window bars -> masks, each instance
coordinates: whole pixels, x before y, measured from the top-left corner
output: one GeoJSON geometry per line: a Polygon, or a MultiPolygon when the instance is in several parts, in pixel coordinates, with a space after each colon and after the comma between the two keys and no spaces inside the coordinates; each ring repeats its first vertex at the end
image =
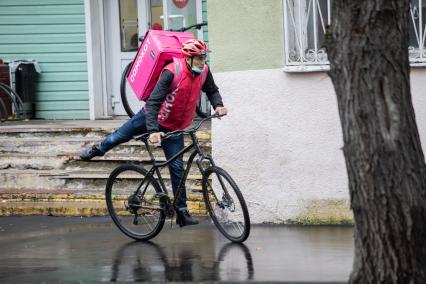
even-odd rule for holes
{"type": "Polygon", "coordinates": [[[285,62],[287,66],[309,65],[313,66],[318,65],[324,65],[329,63],[325,49],[322,44],[326,30],[326,26],[330,24],[331,20],[330,16],[331,0],[284,0],[284,22],[285,44],[285,62]]]}
{"type": "MultiPolygon", "coordinates": [[[[289,71],[309,71],[324,70],[328,69],[328,61],[326,51],[323,45],[327,26],[331,24],[331,4],[332,0],[283,0],[284,16],[285,63],[286,67],[289,71]]],[[[426,0],[411,0],[410,7],[409,46],[409,57],[411,65],[426,65],[426,52],[425,45],[426,31],[425,24],[426,0]]]]}
{"type": "Polygon", "coordinates": [[[422,0],[411,0],[410,7],[409,43],[409,57],[410,63],[415,64],[422,63],[426,63],[426,57],[425,42],[426,32],[424,18],[426,10],[426,1],[422,0]]]}

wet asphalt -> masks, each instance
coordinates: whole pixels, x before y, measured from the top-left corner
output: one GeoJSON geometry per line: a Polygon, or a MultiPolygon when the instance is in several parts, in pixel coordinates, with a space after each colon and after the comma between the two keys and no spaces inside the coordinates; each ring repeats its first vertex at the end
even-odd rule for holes
{"type": "Polygon", "coordinates": [[[180,228],[167,221],[161,233],[150,242],[136,242],[122,234],[108,217],[77,218],[65,217],[0,217],[0,282],[22,282],[75,281],[94,282],[103,281],[132,282],[136,281],[157,282],[169,281],[182,282],[238,281],[269,282],[303,282],[344,283],[348,278],[352,267],[353,255],[353,228],[344,226],[300,226],[262,225],[252,226],[250,237],[243,245],[233,244],[223,237],[207,219],[200,219],[201,223],[196,226],[180,228]]]}

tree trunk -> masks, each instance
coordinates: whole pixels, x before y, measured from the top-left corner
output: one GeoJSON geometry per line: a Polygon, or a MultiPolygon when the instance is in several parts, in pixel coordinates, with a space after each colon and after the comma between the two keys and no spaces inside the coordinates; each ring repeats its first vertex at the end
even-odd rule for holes
{"type": "Polygon", "coordinates": [[[408,49],[409,0],[334,0],[332,10],[333,22],[326,39],[326,45],[331,68],[329,73],[336,91],[344,142],[343,148],[348,174],[350,195],[355,224],[355,256],[353,270],[349,283],[426,283],[426,169],[410,94],[408,49]]]}

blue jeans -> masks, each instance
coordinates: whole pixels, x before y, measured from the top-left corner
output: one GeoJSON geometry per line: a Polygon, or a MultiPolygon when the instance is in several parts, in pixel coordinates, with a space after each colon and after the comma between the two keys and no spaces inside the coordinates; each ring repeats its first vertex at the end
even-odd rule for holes
{"type": "MultiPolygon", "coordinates": [[[[105,153],[114,147],[130,140],[135,136],[143,134],[147,132],[145,114],[144,110],[141,110],[114,132],[101,141],[99,145],[100,150],[105,153]]],[[[170,164],[169,165],[169,169],[171,177],[172,187],[174,196],[176,196],[178,188],[184,174],[183,159],[183,154],[170,164]]],[[[182,134],[181,136],[170,138],[162,141],[162,147],[166,157],[166,159],[169,159],[184,148],[184,138],[182,134]]],[[[178,208],[186,207],[186,189],[184,188],[178,201],[177,204],[178,208]]],[[[164,132],[164,129],[160,130],[164,132]]]]}

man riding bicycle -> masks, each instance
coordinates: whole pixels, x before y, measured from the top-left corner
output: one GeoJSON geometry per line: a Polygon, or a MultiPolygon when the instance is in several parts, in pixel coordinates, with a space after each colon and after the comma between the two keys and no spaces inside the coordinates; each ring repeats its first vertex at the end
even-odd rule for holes
{"type": "MultiPolygon", "coordinates": [[[[99,144],[82,150],[80,154],[81,159],[87,161],[96,156],[102,156],[112,148],[131,139],[135,136],[150,132],[149,141],[154,144],[161,144],[167,160],[184,148],[184,135],[167,139],[162,141],[162,136],[167,132],[184,129],[191,125],[201,90],[205,92],[216,113],[220,115],[227,115],[227,108],[223,107],[222,99],[206,61],[208,47],[203,41],[192,39],[184,43],[181,52],[184,58],[175,60],[164,68],[158,81],[152,93],[146,102],[145,107],[113,133],[104,138],[99,144]]],[[[199,224],[190,215],[187,208],[186,190],[184,190],[177,203],[177,223],[182,226],[199,224]]],[[[170,164],[169,168],[174,196],[176,196],[184,172],[183,161],[183,155],[170,164]]]]}

